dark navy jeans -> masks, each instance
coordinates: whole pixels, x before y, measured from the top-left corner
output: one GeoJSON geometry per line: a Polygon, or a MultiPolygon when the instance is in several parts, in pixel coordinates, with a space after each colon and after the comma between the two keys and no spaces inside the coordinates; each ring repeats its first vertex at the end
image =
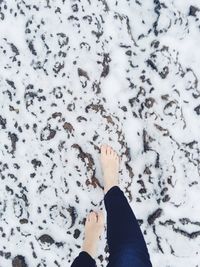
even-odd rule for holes
{"type": "MultiPolygon", "coordinates": [[[[114,186],[105,194],[104,199],[105,206],[107,213],[107,239],[109,250],[109,262],[107,267],[152,267],[147,247],[142,233],[140,227],[134,214],[122,190],[118,186],[114,186]]],[[[96,267],[96,262],[86,251],[81,251],[72,264],[71,267],[96,267]]]]}

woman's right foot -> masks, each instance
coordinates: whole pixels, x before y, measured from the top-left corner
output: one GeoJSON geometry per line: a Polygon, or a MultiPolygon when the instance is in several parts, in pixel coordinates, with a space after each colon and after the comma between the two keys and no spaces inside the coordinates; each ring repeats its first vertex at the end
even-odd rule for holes
{"type": "Polygon", "coordinates": [[[104,193],[106,194],[109,189],[114,186],[118,186],[118,176],[120,159],[117,153],[113,150],[111,146],[104,144],[102,145],[101,146],[101,165],[103,173],[104,183],[104,193]]]}

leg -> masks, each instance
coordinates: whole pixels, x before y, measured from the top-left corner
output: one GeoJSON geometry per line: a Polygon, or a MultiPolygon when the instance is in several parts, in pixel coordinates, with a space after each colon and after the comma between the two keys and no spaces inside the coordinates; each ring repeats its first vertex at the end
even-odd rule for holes
{"type": "Polygon", "coordinates": [[[140,227],[134,214],[122,190],[118,186],[114,186],[105,194],[104,201],[107,213],[107,240],[109,248],[110,254],[110,259],[111,267],[115,261],[115,266],[127,266],[125,267],[134,266],[148,267],[152,266],[150,260],[150,259],[147,247],[142,233],[140,227]]]}
{"type": "Polygon", "coordinates": [[[96,256],[97,248],[98,241],[103,229],[104,223],[104,221],[103,212],[92,212],[87,215],[87,217],[85,227],[85,238],[82,246],[82,250],[79,254],[75,259],[71,266],[72,267],[81,267],[85,266],[90,267],[96,267],[95,256],[96,256]]]}
{"type": "Polygon", "coordinates": [[[119,158],[116,152],[109,146],[103,145],[101,148],[101,161],[105,183],[104,193],[105,191],[104,201],[107,213],[107,240],[109,248],[110,256],[110,262],[108,266],[127,266],[125,267],[133,266],[148,267],[152,266],[150,260],[146,244],[142,233],[140,227],[134,214],[123,192],[118,185],[118,180],[119,158]]]}

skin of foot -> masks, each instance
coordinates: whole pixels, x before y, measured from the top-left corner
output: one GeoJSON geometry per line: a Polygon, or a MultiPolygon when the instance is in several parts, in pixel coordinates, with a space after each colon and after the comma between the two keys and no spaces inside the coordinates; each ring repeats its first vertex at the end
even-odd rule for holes
{"type": "Polygon", "coordinates": [[[103,211],[96,212],[92,211],[94,212],[90,212],[87,216],[85,226],[85,236],[82,248],[82,251],[86,251],[92,258],[95,258],[97,253],[97,247],[99,239],[104,228],[104,215],[103,211]]]}
{"type": "MultiPolygon", "coordinates": [[[[118,186],[118,174],[119,170],[120,158],[113,148],[112,147],[106,144],[102,144],[101,147],[101,166],[103,174],[104,182],[104,193],[106,194],[109,189],[114,186],[118,186]]],[[[101,212],[90,212],[87,216],[85,226],[85,238],[82,247],[82,251],[86,251],[92,258],[96,257],[98,241],[104,227],[104,218],[103,211],[99,211],[101,212]]]]}
{"type": "Polygon", "coordinates": [[[101,162],[101,166],[103,174],[104,182],[104,193],[106,194],[109,189],[114,186],[118,186],[119,184],[118,180],[119,166],[120,162],[120,158],[114,149],[110,146],[106,144],[102,144],[100,150],[101,148],[101,158],[100,156],[101,162]]]}

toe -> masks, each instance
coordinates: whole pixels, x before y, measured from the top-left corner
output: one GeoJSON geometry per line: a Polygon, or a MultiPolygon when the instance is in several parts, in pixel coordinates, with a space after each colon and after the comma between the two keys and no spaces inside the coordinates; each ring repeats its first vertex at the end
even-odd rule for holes
{"type": "Polygon", "coordinates": [[[97,217],[95,212],[91,212],[91,220],[92,222],[96,222],[97,221],[97,217]]]}
{"type": "Polygon", "coordinates": [[[111,148],[108,144],[107,146],[107,155],[110,155],[111,153],[111,148]]]}
{"type": "Polygon", "coordinates": [[[92,221],[93,217],[93,212],[90,212],[89,216],[89,220],[92,221]]]}
{"type": "Polygon", "coordinates": [[[90,219],[90,214],[91,213],[87,214],[86,221],[88,221],[89,223],[90,219]]]}
{"type": "Polygon", "coordinates": [[[116,152],[112,147],[111,154],[115,159],[117,154],[116,152]]]}
{"type": "Polygon", "coordinates": [[[109,149],[108,145],[106,145],[106,153],[108,156],[109,149]]]}
{"type": "Polygon", "coordinates": [[[101,146],[101,153],[104,154],[106,153],[106,146],[107,145],[103,144],[101,146]]]}
{"type": "Polygon", "coordinates": [[[99,212],[98,213],[98,221],[100,224],[104,224],[104,213],[105,212],[101,211],[99,212]]]}
{"type": "Polygon", "coordinates": [[[117,154],[115,150],[113,148],[112,153],[113,157],[116,158],[117,154]]]}

